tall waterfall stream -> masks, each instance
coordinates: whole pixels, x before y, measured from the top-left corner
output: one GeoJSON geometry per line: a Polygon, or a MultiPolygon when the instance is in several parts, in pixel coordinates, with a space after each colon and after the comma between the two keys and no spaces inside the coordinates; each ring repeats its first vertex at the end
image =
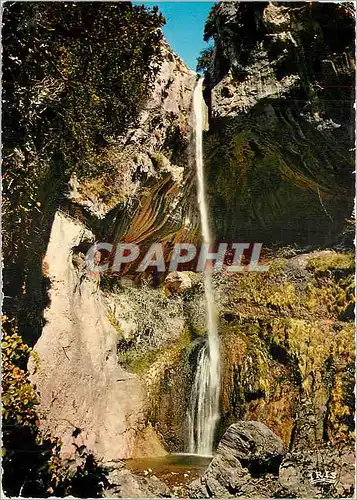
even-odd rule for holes
{"type": "MultiPolygon", "coordinates": [[[[212,272],[210,268],[204,270],[204,286],[207,311],[207,338],[198,355],[196,375],[192,388],[187,416],[189,431],[189,452],[204,455],[211,455],[213,450],[214,433],[219,416],[220,374],[219,341],[217,327],[217,319],[212,281],[212,272]]],[[[197,194],[201,225],[202,242],[210,248],[211,243],[205,187],[203,156],[204,101],[202,92],[203,82],[202,78],[198,81],[194,92],[193,105],[195,151],[195,158],[198,184],[197,194]]]]}

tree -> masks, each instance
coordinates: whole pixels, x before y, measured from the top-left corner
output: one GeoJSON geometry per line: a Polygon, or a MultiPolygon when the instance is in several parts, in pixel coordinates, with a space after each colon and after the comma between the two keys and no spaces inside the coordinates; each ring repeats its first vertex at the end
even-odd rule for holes
{"type": "Polygon", "coordinates": [[[4,98],[3,121],[3,139],[5,150],[30,147],[39,150],[47,147],[48,154],[56,150],[60,151],[71,166],[77,169],[84,165],[87,156],[121,133],[136,117],[149,92],[151,83],[160,65],[160,61],[163,17],[156,8],[151,11],[142,6],[132,6],[130,2],[116,3],[89,2],[71,3],[30,3],[21,2],[4,5],[3,48],[3,86],[4,98]]]}
{"type": "Polygon", "coordinates": [[[130,2],[11,2],[4,4],[2,37],[3,45],[3,220],[4,234],[3,245],[5,266],[4,279],[4,294],[15,298],[11,304],[6,302],[4,307],[11,307],[11,315],[24,317],[23,310],[18,305],[24,280],[29,276],[28,267],[33,271],[35,262],[39,263],[48,237],[50,222],[64,194],[69,177],[75,172],[78,178],[101,176],[110,166],[106,160],[108,145],[124,132],[128,125],[134,123],[149,94],[156,74],[161,65],[162,27],[165,20],[156,7],[133,6],[130,2]]]}
{"type": "Polygon", "coordinates": [[[204,41],[208,42],[209,40],[217,34],[216,23],[216,14],[218,6],[218,4],[215,4],[211,9],[207,18],[204,28],[204,41]]]}
{"type": "Polygon", "coordinates": [[[212,61],[212,60],[214,49],[213,47],[209,47],[209,48],[202,50],[199,57],[197,59],[197,64],[196,71],[199,72],[206,72],[209,68],[212,61]]]}

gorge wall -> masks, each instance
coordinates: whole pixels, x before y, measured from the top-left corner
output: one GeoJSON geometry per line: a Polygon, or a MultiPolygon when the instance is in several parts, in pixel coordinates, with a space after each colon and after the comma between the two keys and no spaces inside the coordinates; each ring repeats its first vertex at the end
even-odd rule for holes
{"type": "MultiPolygon", "coordinates": [[[[353,150],[354,20],[349,4],[245,2],[217,4],[207,21],[206,37],[214,39],[214,51],[205,76],[205,97],[209,112],[209,129],[203,138],[212,229],[217,241],[263,241],[265,249],[264,260],[270,264],[269,273],[215,274],[222,365],[221,416],[216,441],[237,418],[263,421],[291,448],[300,449],[329,443],[337,447],[351,446],[353,439],[354,384],[353,273],[351,214],[353,205],[353,150]]],[[[85,253],[94,241],[137,243],[143,252],[153,242],[163,242],[167,258],[175,242],[200,242],[194,166],[190,160],[191,134],[191,105],[196,76],[162,40],[162,62],[149,97],[134,125],[108,143],[100,160],[111,168],[85,179],[73,172],[68,180],[58,174],[55,160],[42,186],[36,223],[26,226],[27,236],[22,255],[27,271],[17,278],[18,261],[13,274],[20,305],[20,331],[39,357],[30,363],[31,378],[40,396],[41,427],[62,439],[64,452],[71,454],[73,442],[85,445],[107,463],[124,458],[186,450],[185,418],[199,349],[206,333],[202,275],[190,271],[170,278],[149,273],[139,276],[129,265],[120,277],[108,274],[98,277],[86,272],[85,253]],[[55,191],[60,191],[60,202],[53,203],[55,191]]]]}
{"type": "MultiPolygon", "coordinates": [[[[54,217],[49,242],[42,264],[42,269],[49,284],[48,306],[44,312],[42,333],[34,348],[40,361],[30,367],[32,380],[40,394],[43,428],[62,438],[64,454],[74,453],[73,443],[84,444],[106,462],[141,455],[159,455],[165,452],[148,421],[146,413],[146,387],[140,377],[123,369],[119,363],[118,346],[122,340],[122,331],[128,339],[135,328],[135,305],[128,300],[122,305],[115,293],[110,294],[108,290],[118,279],[91,277],[86,268],[85,253],[91,244],[98,240],[146,243],[166,238],[171,242],[197,228],[197,220],[188,218],[191,209],[185,186],[192,181],[187,150],[191,131],[189,119],[195,76],[171,50],[166,43],[162,42],[163,63],[154,83],[150,99],[139,117],[139,125],[130,130],[106,151],[107,160],[116,166],[113,175],[81,181],[74,176],[69,180],[69,189],[54,217]],[[124,312],[122,308],[133,311],[134,323],[121,323],[119,330],[114,311],[124,312]],[[75,439],[72,432],[80,430],[79,437],[75,439]]],[[[161,342],[171,334],[163,328],[156,335],[161,342]]],[[[154,309],[160,306],[154,301],[149,305],[154,309]]],[[[169,331],[174,327],[174,323],[166,325],[169,331]]]]}
{"type": "Polygon", "coordinates": [[[228,239],[236,238],[269,242],[299,243],[303,245],[330,243],[352,211],[353,186],[352,175],[354,159],[353,103],[355,66],[354,59],[354,8],[348,4],[334,5],[260,2],[236,4],[222,2],[213,9],[206,24],[205,37],[214,41],[213,55],[206,74],[207,89],[206,98],[211,110],[210,131],[206,135],[205,149],[209,183],[211,187],[213,218],[217,236],[228,239]]]}

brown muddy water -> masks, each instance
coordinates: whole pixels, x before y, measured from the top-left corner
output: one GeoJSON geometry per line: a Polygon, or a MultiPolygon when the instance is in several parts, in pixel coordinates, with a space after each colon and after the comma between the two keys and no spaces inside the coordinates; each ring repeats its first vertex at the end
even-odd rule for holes
{"type": "Polygon", "coordinates": [[[126,467],[134,473],[143,476],[149,477],[155,475],[171,489],[181,488],[185,489],[186,486],[201,475],[205,470],[213,457],[187,454],[171,454],[163,457],[154,457],[130,459],[125,461],[126,467]]]}

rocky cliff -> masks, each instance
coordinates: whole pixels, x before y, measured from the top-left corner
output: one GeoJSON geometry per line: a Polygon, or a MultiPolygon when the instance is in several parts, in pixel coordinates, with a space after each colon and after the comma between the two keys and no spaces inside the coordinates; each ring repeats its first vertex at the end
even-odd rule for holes
{"type": "MultiPolygon", "coordinates": [[[[233,423],[248,420],[275,444],[280,462],[273,467],[275,476],[281,464],[282,483],[263,484],[248,467],[250,458],[218,456],[191,491],[194,496],[261,495],[311,494],[311,488],[298,485],[306,450],[322,450],[327,462],[328,449],[349,453],[354,442],[354,259],[351,251],[353,191],[354,10],[349,3],[339,4],[283,2],[225,2],[215,5],[206,23],[205,37],[215,42],[212,56],[206,71],[204,96],[209,110],[209,128],[204,135],[204,150],[212,228],[217,241],[261,241],[264,245],[263,261],[271,267],[266,273],[215,273],[213,277],[219,321],[221,360],[221,416],[216,435],[216,445],[233,423]],[[220,483],[221,468],[228,470],[220,483]]],[[[162,39],[160,43],[161,60],[147,99],[140,103],[140,114],[120,135],[101,137],[102,145],[92,150],[89,163],[95,175],[82,175],[77,167],[67,174],[58,151],[31,156],[23,145],[10,151],[16,174],[25,164],[29,171],[21,182],[33,183],[37,190],[29,208],[8,222],[11,232],[6,279],[7,313],[16,319],[22,337],[37,353],[29,361],[30,378],[39,393],[40,428],[60,437],[67,457],[83,444],[103,462],[114,466],[121,459],[186,451],[187,427],[186,415],[197,363],[197,355],[206,335],[206,314],[202,274],[189,271],[162,276],[135,273],[129,265],[120,276],[91,274],[86,267],[85,254],[94,241],[138,243],[143,253],[153,241],[163,243],[167,258],[175,242],[200,242],[197,211],[195,167],[192,157],[191,103],[196,76],[162,39]],[[35,176],[30,168],[41,165],[35,176]]],[[[155,479],[135,479],[126,471],[114,470],[112,480],[119,482],[109,494],[127,496],[132,493],[151,496],[171,494],[155,479]]],[[[67,60],[61,51],[61,69],[67,69],[67,60]]],[[[308,464],[314,468],[316,452],[308,464]]],[[[90,105],[97,103],[95,92],[90,105]]]]}
{"type": "Polygon", "coordinates": [[[354,60],[354,7],[349,4],[324,5],[319,3],[273,2],[236,3],[222,2],[214,7],[206,24],[205,37],[214,41],[213,57],[206,73],[206,98],[211,110],[210,132],[206,134],[205,152],[212,205],[212,220],[218,237],[225,239],[236,238],[269,242],[298,242],[304,245],[330,243],[352,213],[354,156],[353,105],[355,65],[354,60]]]}
{"type": "Polygon", "coordinates": [[[62,452],[69,457],[75,452],[75,444],[95,451],[105,463],[136,455],[158,455],[166,453],[148,425],[144,414],[145,398],[145,389],[139,378],[123,369],[118,363],[117,355],[118,333],[108,318],[103,297],[100,292],[98,280],[89,278],[73,253],[73,249],[85,241],[94,241],[94,235],[81,224],[59,211],[55,216],[44,262],[46,275],[50,282],[50,304],[44,314],[44,327],[40,338],[35,346],[36,360],[30,365],[31,379],[40,394],[43,429],[61,438],[62,452]]]}
{"type": "MultiPolygon", "coordinates": [[[[185,185],[192,182],[192,171],[187,160],[189,139],[191,134],[190,121],[192,93],[195,83],[195,75],[163,41],[162,46],[163,62],[146,105],[140,114],[137,126],[118,139],[106,152],[107,160],[115,167],[112,175],[80,181],[74,176],[70,179],[68,193],[54,216],[49,241],[42,265],[49,290],[48,306],[43,317],[44,327],[35,348],[39,357],[38,364],[31,366],[32,380],[40,394],[43,427],[62,439],[64,453],[70,454],[74,451],[73,443],[78,442],[95,451],[104,462],[136,456],[158,455],[166,453],[147,420],[146,386],[138,376],[123,369],[119,363],[117,351],[123,332],[128,336],[136,330],[135,305],[113,294],[103,294],[100,278],[87,275],[83,253],[97,240],[143,243],[166,238],[170,241],[194,230],[198,221],[188,219],[191,200],[185,193],[185,185]],[[132,312],[134,325],[124,321],[123,307],[132,312]],[[122,321],[118,332],[115,310],[120,310],[122,321]],[[73,431],[80,430],[79,439],[73,439],[73,431]]],[[[167,332],[161,331],[161,344],[167,336],[167,332]]],[[[151,308],[159,307],[158,303],[152,302],[151,308]]]]}

